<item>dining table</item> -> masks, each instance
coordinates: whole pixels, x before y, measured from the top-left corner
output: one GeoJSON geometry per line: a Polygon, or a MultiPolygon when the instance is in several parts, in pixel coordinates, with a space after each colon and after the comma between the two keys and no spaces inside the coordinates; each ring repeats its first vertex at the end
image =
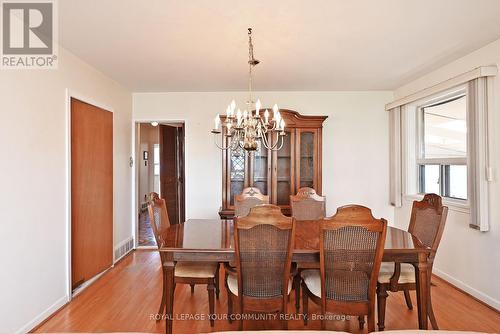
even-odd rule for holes
{"type": "MultiPolygon", "coordinates": [[[[235,255],[232,220],[208,219],[189,219],[183,223],[171,225],[162,232],[163,244],[160,248],[166,290],[166,309],[164,317],[166,321],[166,334],[173,334],[174,290],[174,275],[176,262],[180,261],[193,262],[218,262],[222,263],[234,261],[235,255]]],[[[418,323],[419,329],[428,329],[428,295],[430,291],[430,269],[429,257],[431,249],[423,245],[420,240],[407,231],[388,225],[382,262],[391,262],[410,263],[415,267],[417,304],[418,308],[418,323]]],[[[315,263],[319,265],[319,225],[317,221],[296,221],[295,238],[292,261],[299,263],[315,263]]]]}

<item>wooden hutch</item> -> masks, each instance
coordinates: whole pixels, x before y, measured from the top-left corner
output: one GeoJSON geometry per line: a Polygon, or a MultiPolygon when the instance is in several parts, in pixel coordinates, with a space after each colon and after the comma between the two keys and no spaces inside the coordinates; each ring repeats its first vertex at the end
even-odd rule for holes
{"type": "MultiPolygon", "coordinates": [[[[300,187],[313,187],[320,196],[322,192],[322,129],[323,123],[327,116],[306,116],[292,110],[280,109],[280,113],[285,121],[285,133],[283,147],[277,151],[268,150],[263,147],[255,151],[246,151],[241,148],[234,150],[229,149],[222,152],[223,171],[222,180],[222,206],[219,212],[222,219],[232,218],[234,214],[234,196],[240,194],[245,187],[257,187],[265,195],[269,195],[271,204],[275,204],[281,207],[284,214],[290,214],[289,196],[296,193],[300,187]]],[[[276,138],[272,138],[274,143],[276,138]]]]}

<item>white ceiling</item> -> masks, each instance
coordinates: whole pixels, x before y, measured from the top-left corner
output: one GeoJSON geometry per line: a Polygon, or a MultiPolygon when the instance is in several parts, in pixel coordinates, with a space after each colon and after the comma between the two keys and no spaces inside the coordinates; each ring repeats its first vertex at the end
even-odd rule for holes
{"type": "Polygon", "coordinates": [[[59,2],[60,42],[66,48],[133,91],[218,91],[246,89],[247,57],[248,57],[246,27],[254,27],[255,57],[263,62],[256,68],[255,90],[376,90],[393,89],[470,52],[500,37],[500,0],[260,0],[246,1],[224,0],[65,0],[59,2]]]}

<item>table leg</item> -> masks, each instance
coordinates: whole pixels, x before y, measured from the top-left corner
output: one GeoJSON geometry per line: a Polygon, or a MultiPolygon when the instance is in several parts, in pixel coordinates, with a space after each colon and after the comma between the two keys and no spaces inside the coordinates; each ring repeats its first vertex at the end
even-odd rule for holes
{"type": "Polygon", "coordinates": [[[173,308],[174,290],[175,284],[174,286],[175,268],[175,262],[171,261],[165,261],[163,264],[165,273],[164,278],[165,282],[164,282],[166,289],[166,309],[165,313],[166,325],[166,334],[173,334],[173,308]]]}
{"type": "Polygon", "coordinates": [[[427,330],[428,326],[428,288],[429,286],[428,281],[429,277],[428,274],[428,262],[427,254],[419,254],[419,261],[416,267],[416,291],[417,295],[418,315],[419,329],[423,330],[427,330]]]}

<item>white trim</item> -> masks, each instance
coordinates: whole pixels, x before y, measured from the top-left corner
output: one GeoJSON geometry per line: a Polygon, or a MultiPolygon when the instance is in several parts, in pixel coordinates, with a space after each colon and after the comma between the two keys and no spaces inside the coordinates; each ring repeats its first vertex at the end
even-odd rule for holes
{"type": "Polygon", "coordinates": [[[442,82],[435,85],[394,101],[390,103],[386,104],[385,109],[390,110],[396,107],[400,106],[417,101],[421,99],[458,85],[463,84],[469,81],[481,77],[494,76],[498,74],[498,70],[496,65],[492,65],[488,66],[481,66],[474,69],[468,72],[459,75],[442,82]]]}
{"type": "Polygon", "coordinates": [[[70,301],[69,295],[68,297],[67,295],[60,298],[54,303],[18,330],[14,333],[21,334],[28,333],[58,310],[70,301]]]}
{"type": "MultiPolygon", "coordinates": [[[[134,232],[135,248],[139,249],[144,247],[138,245],[139,241],[138,228],[139,223],[137,210],[138,206],[138,175],[137,154],[136,149],[137,151],[136,125],[142,123],[150,123],[155,121],[161,124],[164,123],[184,123],[184,171],[188,171],[188,162],[186,153],[188,150],[189,143],[187,139],[187,133],[188,121],[185,119],[168,119],[132,118],[132,153],[134,161],[134,171],[132,174],[131,190],[132,188],[132,210],[133,224],[132,229],[134,232]]],[[[188,214],[188,210],[189,204],[187,200],[188,178],[185,176],[184,183],[184,200],[185,220],[189,219],[188,214]]]]}
{"type": "Polygon", "coordinates": [[[469,294],[474,297],[492,307],[496,309],[497,311],[500,310],[500,301],[497,300],[459,280],[454,278],[450,275],[439,269],[434,266],[433,273],[437,276],[469,294]]]}
{"type": "MultiPolygon", "coordinates": [[[[442,198],[443,205],[448,207],[450,211],[453,211],[466,214],[470,214],[470,204],[467,200],[463,200],[445,197],[442,198]]],[[[414,201],[420,201],[422,200],[424,195],[422,194],[407,194],[403,197],[406,202],[411,203],[414,201]]]]}
{"type": "MultiPolygon", "coordinates": [[[[66,119],[65,140],[66,150],[66,171],[65,175],[66,179],[66,199],[65,203],[66,207],[66,229],[67,233],[66,238],[66,260],[67,264],[66,279],[66,291],[68,302],[72,299],[72,289],[71,282],[72,274],[71,251],[71,98],[74,98],[86,103],[90,104],[107,111],[113,113],[114,109],[91,98],[71,89],[66,88],[66,105],[65,109],[66,119]]],[[[113,196],[113,246],[115,241],[114,239],[115,221],[114,209],[115,205],[115,196],[113,196]]],[[[114,140],[114,121],[113,124],[113,158],[115,149],[114,140]]],[[[112,255],[114,260],[114,245],[112,248],[112,255]]],[[[113,172],[113,192],[114,190],[114,170],[113,172]]]]}

